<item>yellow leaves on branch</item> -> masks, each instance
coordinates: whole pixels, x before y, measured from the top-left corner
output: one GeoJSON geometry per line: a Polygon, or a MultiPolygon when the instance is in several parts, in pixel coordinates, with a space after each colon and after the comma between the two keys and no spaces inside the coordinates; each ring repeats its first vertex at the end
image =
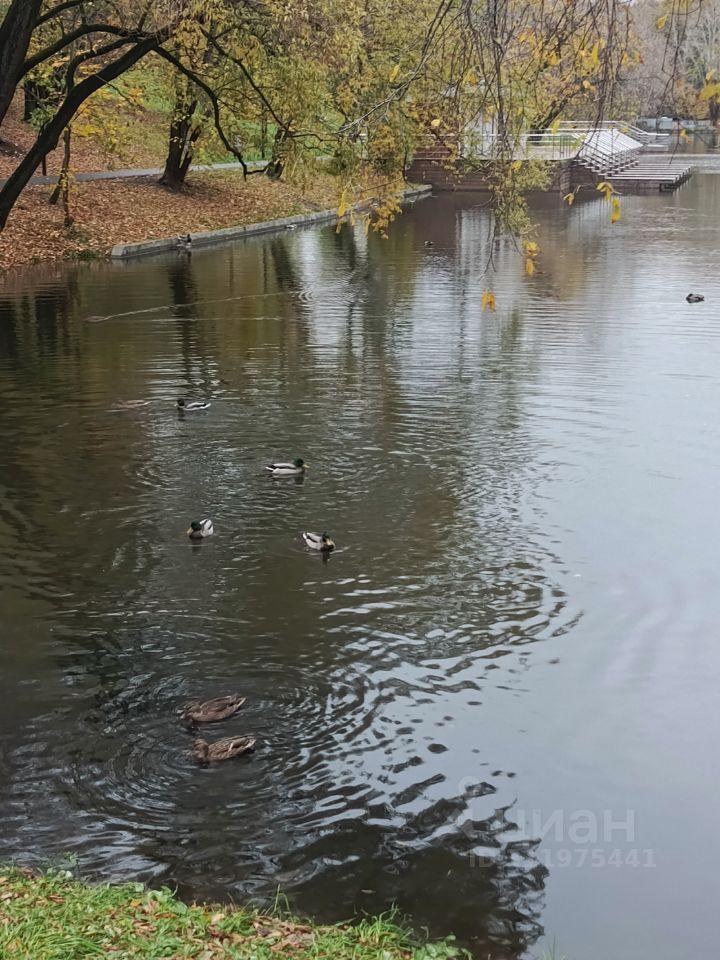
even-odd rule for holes
{"type": "Polygon", "coordinates": [[[572,191],[564,196],[563,200],[567,202],[568,206],[572,206],[576,198],[576,192],[572,191]]]}
{"type": "Polygon", "coordinates": [[[440,118],[436,118],[431,121],[430,125],[433,129],[437,129],[441,124],[441,122],[442,122],[440,118]]]}
{"type": "Polygon", "coordinates": [[[539,252],[539,247],[537,243],[533,241],[529,241],[524,244],[525,260],[525,271],[528,276],[533,276],[536,271],[536,262],[539,252]]]}
{"type": "MultiPolygon", "coordinates": [[[[708,100],[711,98],[720,96],[720,82],[706,82],[703,88],[698,92],[698,100],[708,100]]],[[[709,72],[714,74],[714,71],[709,72]]]]}
{"type": "Polygon", "coordinates": [[[482,311],[488,309],[495,313],[496,307],[495,294],[489,290],[485,290],[482,295],[481,305],[482,311]]]}
{"type": "Polygon", "coordinates": [[[393,83],[397,78],[399,74],[400,70],[400,64],[395,64],[391,70],[388,78],[390,83],[393,83]]]}
{"type": "Polygon", "coordinates": [[[656,28],[659,30],[663,30],[668,20],[669,14],[664,14],[657,19],[656,24],[656,28]]]}
{"type": "Polygon", "coordinates": [[[610,220],[613,225],[620,220],[620,198],[616,193],[614,187],[608,181],[603,181],[597,184],[596,189],[603,194],[603,199],[611,201],[611,216],[610,220]]]}

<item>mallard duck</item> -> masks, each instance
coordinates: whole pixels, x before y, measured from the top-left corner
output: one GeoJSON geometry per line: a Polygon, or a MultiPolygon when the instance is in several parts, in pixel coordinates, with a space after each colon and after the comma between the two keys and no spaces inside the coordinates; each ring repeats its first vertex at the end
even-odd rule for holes
{"type": "Polygon", "coordinates": [[[244,736],[227,738],[210,743],[202,739],[195,740],[192,745],[191,752],[196,761],[203,764],[231,759],[244,754],[253,752],[256,742],[254,738],[244,736]]]}
{"type": "Polygon", "coordinates": [[[308,467],[302,458],[297,458],[291,462],[280,462],[267,464],[265,469],[275,477],[295,477],[303,475],[306,471],[308,467]]]}
{"type": "Polygon", "coordinates": [[[238,712],[245,702],[247,698],[235,694],[217,698],[204,702],[192,702],[184,708],[181,718],[188,727],[192,729],[201,723],[215,723],[230,718],[238,712]]]}
{"type": "Polygon", "coordinates": [[[196,411],[208,409],[212,404],[208,401],[188,401],[182,398],[177,400],[177,407],[183,411],[196,411]]]}
{"type": "Polygon", "coordinates": [[[325,552],[332,552],[335,548],[335,544],[333,540],[329,538],[328,534],[324,532],[320,534],[305,531],[307,532],[302,532],[302,537],[306,545],[312,549],[325,552]]]}
{"type": "Polygon", "coordinates": [[[192,243],[192,239],[190,233],[184,237],[178,237],[176,243],[177,249],[189,253],[191,252],[192,243]]]}
{"type": "Polygon", "coordinates": [[[193,540],[206,538],[214,534],[214,529],[212,520],[208,518],[198,521],[192,521],[187,531],[188,537],[193,540]]]}
{"type": "Polygon", "coordinates": [[[703,302],[705,299],[705,296],[693,293],[689,293],[686,298],[687,303],[696,303],[703,302]]]}

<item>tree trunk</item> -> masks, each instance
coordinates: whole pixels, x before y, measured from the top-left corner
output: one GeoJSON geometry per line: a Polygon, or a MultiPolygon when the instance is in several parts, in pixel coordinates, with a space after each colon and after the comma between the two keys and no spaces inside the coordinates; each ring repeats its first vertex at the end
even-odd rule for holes
{"type": "Polygon", "coordinates": [[[97,90],[121,75],[166,39],[163,31],[140,42],[96,73],[92,74],[71,89],[54,115],[40,130],[35,141],[18,166],[0,190],[0,232],[4,229],[14,205],[45,156],[55,148],[64,129],[72,120],[80,106],[97,90]]]}
{"type": "Polygon", "coordinates": [[[70,210],[70,175],[71,141],[72,129],[69,125],[63,132],[64,152],[62,164],[57,185],[49,200],[50,205],[56,205],[59,199],[62,198],[65,217],[64,224],[66,228],[72,227],[73,220],[70,210]]]}
{"type": "Polygon", "coordinates": [[[199,138],[201,131],[201,125],[195,122],[195,115],[198,105],[198,100],[192,96],[189,81],[182,77],[176,88],[175,106],[171,122],[168,152],[163,173],[158,183],[172,190],[178,191],[183,185],[192,162],[195,144],[199,138]]]}
{"type": "Polygon", "coordinates": [[[13,0],[0,26],[0,124],[5,117],[17,87],[35,24],[42,4],[42,0],[13,0]]]}
{"type": "Polygon", "coordinates": [[[265,160],[267,151],[268,127],[268,121],[267,110],[264,103],[261,108],[260,133],[260,151],[261,159],[265,160]]]}
{"type": "Polygon", "coordinates": [[[708,101],[709,114],[709,118],[713,125],[717,126],[720,121],[720,99],[716,96],[711,96],[708,101]]]}
{"type": "Polygon", "coordinates": [[[284,170],[285,163],[282,154],[282,148],[286,138],[286,131],[281,128],[277,129],[273,142],[273,147],[272,156],[265,171],[267,176],[271,179],[276,180],[280,179],[284,170]]]}

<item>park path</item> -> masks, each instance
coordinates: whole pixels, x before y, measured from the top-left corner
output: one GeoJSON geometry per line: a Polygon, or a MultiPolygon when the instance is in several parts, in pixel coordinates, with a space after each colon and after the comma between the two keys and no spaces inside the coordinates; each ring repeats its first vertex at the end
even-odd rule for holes
{"type": "MultiPolygon", "coordinates": [[[[156,177],[162,176],[163,168],[145,168],[143,169],[123,169],[93,172],[80,172],[72,175],[77,182],[156,177]]],[[[236,161],[226,163],[217,163],[204,165],[200,164],[191,166],[190,171],[207,171],[241,169],[242,165],[236,161]]],[[[54,175],[45,176],[37,175],[30,180],[28,185],[53,185],[57,183],[58,177],[54,175]]],[[[249,170],[257,169],[265,165],[265,161],[253,161],[246,164],[249,170]]],[[[6,184],[7,178],[0,180],[0,188],[6,184]]]]}

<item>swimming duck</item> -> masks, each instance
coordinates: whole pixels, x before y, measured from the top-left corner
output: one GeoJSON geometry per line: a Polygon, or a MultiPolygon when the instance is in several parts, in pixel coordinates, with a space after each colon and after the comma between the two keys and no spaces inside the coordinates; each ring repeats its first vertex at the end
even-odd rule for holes
{"type": "Polygon", "coordinates": [[[687,303],[696,303],[703,302],[705,298],[704,296],[699,294],[689,293],[686,298],[687,303]]]}
{"type": "Polygon", "coordinates": [[[191,252],[192,243],[192,239],[190,233],[184,237],[178,237],[176,243],[177,249],[189,253],[191,252]]]}
{"type": "Polygon", "coordinates": [[[424,246],[429,248],[430,247],[434,247],[434,242],[431,240],[425,240],[424,242],[424,246]]]}
{"type": "Polygon", "coordinates": [[[195,740],[192,745],[191,752],[196,761],[202,764],[226,760],[254,751],[256,740],[251,737],[233,737],[223,739],[210,743],[202,739],[195,740]]]}
{"type": "Polygon", "coordinates": [[[267,464],[265,469],[275,477],[294,477],[303,475],[308,468],[302,458],[297,458],[291,462],[280,462],[267,464]]]}
{"type": "Polygon", "coordinates": [[[199,723],[215,723],[230,718],[238,712],[245,702],[247,698],[235,694],[217,698],[204,702],[191,702],[184,709],[180,719],[191,729],[195,729],[199,723]]]}
{"type": "Polygon", "coordinates": [[[208,401],[188,401],[183,398],[177,400],[177,408],[184,411],[195,411],[208,409],[212,404],[208,401]]]}
{"type": "Polygon", "coordinates": [[[212,520],[208,518],[200,521],[192,521],[187,531],[187,534],[189,538],[194,540],[206,538],[214,534],[214,529],[212,520]]]}
{"type": "Polygon", "coordinates": [[[325,552],[330,552],[335,549],[335,542],[330,538],[326,532],[319,534],[311,532],[302,532],[302,537],[306,545],[312,549],[325,552]]]}

